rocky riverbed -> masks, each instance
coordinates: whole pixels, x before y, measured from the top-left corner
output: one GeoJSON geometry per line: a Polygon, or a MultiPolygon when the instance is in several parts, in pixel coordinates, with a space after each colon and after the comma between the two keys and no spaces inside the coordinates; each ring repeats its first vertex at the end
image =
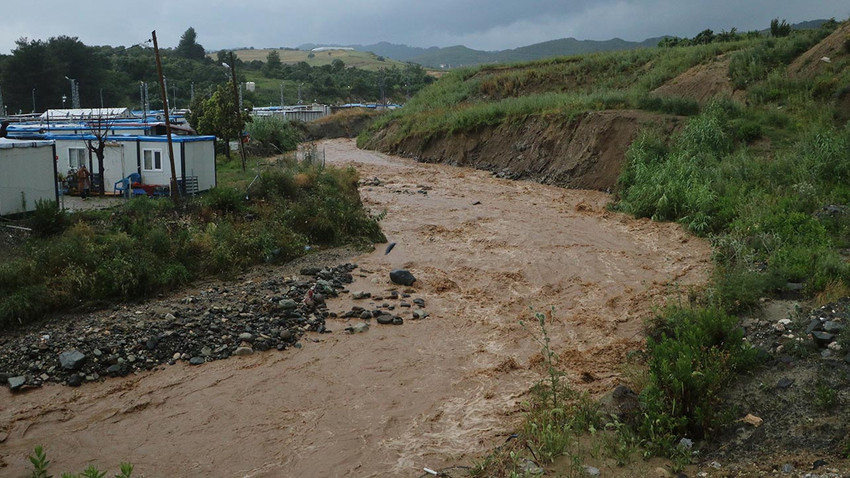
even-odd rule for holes
{"type": "Polygon", "coordinates": [[[387,290],[386,298],[357,290],[352,295],[354,300],[363,300],[365,306],[357,305],[347,311],[338,313],[327,308],[326,298],[348,293],[357,265],[348,263],[333,267],[304,267],[298,276],[287,278],[262,278],[229,284],[220,284],[171,299],[133,305],[122,305],[93,314],[61,316],[5,334],[0,340],[0,380],[14,391],[21,391],[52,382],[75,386],[112,377],[149,370],[183,361],[192,365],[274,349],[281,351],[291,347],[301,347],[300,341],[308,331],[321,333],[344,332],[355,333],[367,330],[372,319],[383,325],[402,325],[406,316],[410,319],[426,318],[424,300],[394,289],[387,290]],[[339,317],[358,320],[341,330],[331,331],[325,322],[328,317],[339,317]]]}

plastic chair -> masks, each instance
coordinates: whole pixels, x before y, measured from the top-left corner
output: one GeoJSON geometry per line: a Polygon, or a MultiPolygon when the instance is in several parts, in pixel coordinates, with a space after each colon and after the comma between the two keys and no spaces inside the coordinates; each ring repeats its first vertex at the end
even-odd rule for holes
{"type": "Polygon", "coordinates": [[[129,188],[130,182],[128,178],[123,178],[114,184],[114,188],[113,193],[118,194],[124,196],[129,188]]]}
{"type": "Polygon", "coordinates": [[[141,176],[139,173],[135,172],[127,176],[127,178],[130,182],[131,186],[134,183],[141,183],[141,176]]]}

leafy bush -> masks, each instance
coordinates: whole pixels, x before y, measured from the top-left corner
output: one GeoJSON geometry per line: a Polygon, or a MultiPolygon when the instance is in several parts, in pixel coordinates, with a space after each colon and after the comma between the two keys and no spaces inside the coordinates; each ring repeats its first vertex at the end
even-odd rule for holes
{"type": "Polygon", "coordinates": [[[46,200],[38,200],[36,203],[36,208],[30,221],[34,234],[40,237],[45,237],[60,233],[68,226],[67,214],[59,208],[56,201],[46,200]]]}
{"type": "Polygon", "coordinates": [[[756,351],[743,341],[743,333],[734,317],[714,308],[698,309],[668,308],[662,316],[658,316],[647,340],[647,346],[650,383],[640,394],[645,413],[640,429],[641,434],[650,441],[650,448],[669,453],[681,436],[700,438],[714,430],[725,421],[720,396],[723,389],[737,373],[743,372],[757,363],[756,351]]]}
{"type": "Polygon", "coordinates": [[[298,130],[290,121],[278,116],[270,116],[266,117],[257,117],[253,122],[248,124],[248,132],[251,138],[248,148],[252,154],[259,155],[269,155],[280,154],[287,151],[292,151],[296,149],[301,138],[298,130]]]}
{"type": "Polygon", "coordinates": [[[231,213],[244,211],[246,207],[246,200],[245,193],[238,189],[230,187],[223,187],[219,186],[211,189],[203,196],[203,203],[208,207],[215,211],[222,213],[231,213]]]}

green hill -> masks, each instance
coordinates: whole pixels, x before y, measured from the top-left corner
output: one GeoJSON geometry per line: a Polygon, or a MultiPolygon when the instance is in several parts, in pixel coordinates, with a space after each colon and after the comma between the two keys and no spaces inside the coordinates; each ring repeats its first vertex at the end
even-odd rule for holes
{"type": "Polygon", "coordinates": [[[283,64],[296,64],[302,62],[314,67],[329,65],[336,59],[342,60],[347,67],[354,67],[371,71],[377,71],[382,68],[389,68],[394,65],[400,68],[404,67],[404,63],[380,56],[373,53],[354,50],[344,50],[340,49],[314,52],[302,50],[282,49],[243,49],[234,51],[235,55],[244,62],[259,61],[265,62],[269,53],[273,50],[277,51],[283,64]]]}

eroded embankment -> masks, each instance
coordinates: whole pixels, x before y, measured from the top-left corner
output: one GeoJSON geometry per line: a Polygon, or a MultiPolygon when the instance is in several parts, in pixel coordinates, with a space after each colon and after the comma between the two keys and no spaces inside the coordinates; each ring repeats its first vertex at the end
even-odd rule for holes
{"type": "Polygon", "coordinates": [[[506,122],[494,127],[483,127],[473,132],[444,134],[428,137],[413,134],[398,142],[391,141],[396,129],[392,126],[376,134],[365,147],[389,153],[413,158],[420,162],[439,163],[472,167],[497,173],[505,177],[527,179],[568,188],[604,190],[613,189],[625,160],[626,151],[642,127],[651,126],[670,134],[681,124],[681,117],[654,114],[635,110],[612,110],[583,113],[572,118],[532,116],[522,122],[506,122]]]}

